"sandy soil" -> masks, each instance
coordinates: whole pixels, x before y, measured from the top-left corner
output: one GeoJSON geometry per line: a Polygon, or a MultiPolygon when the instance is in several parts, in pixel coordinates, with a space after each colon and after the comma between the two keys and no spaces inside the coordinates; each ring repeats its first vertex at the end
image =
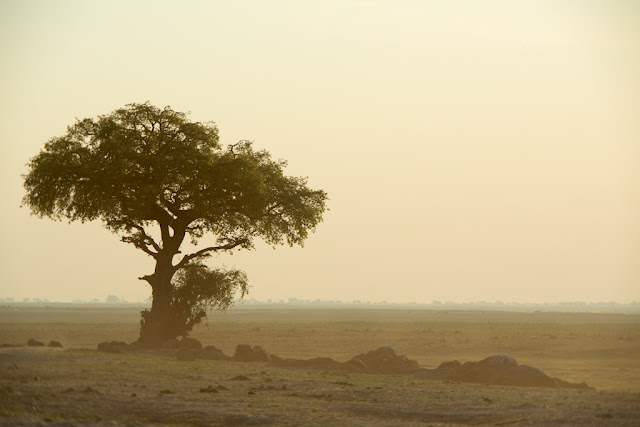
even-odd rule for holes
{"type": "Polygon", "coordinates": [[[155,354],[112,354],[96,352],[97,343],[110,340],[135,341],[138,332],[139,307],[20,307],[0,306],[0,343],[18,344],[22,346],[0,348],[0,424],[7,425],[338,425],[640,425],[640,315],[636,314],[459,311],[436,310],[237,309],[212,315],[207,325],[196,328],[192,335],[206,345],[215,345],[231,356],[237,344],[261,345],[269,352],[284,357],[307,359],[320,356],[346,362],[354,355],[387,345],[430,369],[447,360],[476,361],[495,354],[510,354],[520,363],[538,366],[549,375],[573,382],[586,382],[597,390],[577,390],[512,387],[444,382],[403,376],[359,374],[267,368],[266,364],[199,360],[189,362],[155,354]],[[25,347],[28,338],[62,341],[64,349],[25,347]],[[249,380],[233,380],[240,375],[249,380]]]}
{"type": "Polygon", "coordinates": [[[496,425],[562,424],[599,425],[637,425],[640,418],[640,394],[492,386],[420,380],[406,376],[374,375],[274,369],[266,368],[264,363],[244,363],[199,360],[186,362],[171,357],[146,354],[108,354],[92,350],[16,347],[0,349],[0,422],[6,425],[80,425],[84,424],[171,425],[447,425],[465,424],[496,425]]]}
{"type": "MultiPolygon", "coordinates": [[[[214,312],[207,323],[196,328],[192,335],[206,345],[215,345],[229,355],[233,354],[237,344],[260,345],[269,352],[287,358],[308,359],[321,356],[344,362],[357,354],[388,345],[393,346],[397,353],[418,361],[421,367],[435,368],[442,362],[456,359],[461,362],[481,360],[495,354],[510,354],[521,364],[537,366],[551,376],[575,383],[585,382],[599,390],[610,391],[640,392],[640,315],[615,313],[577,313],[440,310],[304,309],[244,308],[240,306],[225,313],[214,312]]],[[[0,306],[0,343],[25,344],[28,338],[35,338],[48,344],[49,340],[61,341],[65,347],[95,349],[98,342],[114,340],[130,342],[137,340],[140,307],[101,307],[74,305],[70,307],[20,307],[0,306]]]]}

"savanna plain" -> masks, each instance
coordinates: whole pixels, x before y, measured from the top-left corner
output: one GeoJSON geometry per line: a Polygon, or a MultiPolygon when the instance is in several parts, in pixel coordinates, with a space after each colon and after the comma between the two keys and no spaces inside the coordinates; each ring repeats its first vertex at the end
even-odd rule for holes
{"type": "Polygon", "coordinates": [[[97,343],[113,340],[132,342],[138,337],[140,307],[75,305],[23,306],[0,306],[0,344],[8,344],[0,349],[0,424],[11,425],[445,425],[640,425],[640,313],[581,313],[438,310],[405,308],[381,309],[285,308],[240,306],[225,313],[211,313],[207,324],[197,326],[191,335],[205,345],[214,345],[228,355],[233,355],[237,344],[261,345],[266,351],[284,358],[309,359],[326,356],[341,362],[379,347],[392,346],[397,354],[416,360],[422,368],[434,368],[444,361],[477,361],[496,354],[512,355],[519,364],[533,365],[553,377],[575,383],[587,383],[593,389],[573,389],[505,386],[423,379],[410,375],[378,375],[321,370],[269,368],[266,363],[210,360],[179,361],[171,351],[111,353],[97,352],[97,343]],[[32,347],[25,345],[30,337],[47,344],[50,340],[60,341],[64,348],[32,347]]]}

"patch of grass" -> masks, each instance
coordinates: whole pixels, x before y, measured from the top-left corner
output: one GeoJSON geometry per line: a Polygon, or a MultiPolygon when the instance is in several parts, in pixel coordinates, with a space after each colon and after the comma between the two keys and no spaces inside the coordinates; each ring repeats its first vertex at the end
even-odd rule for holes
{"type": "Polygon", "coordinates": [[[86,423],[98,422],[105,421],[103,420],[105,419],[100,416],[91,414],[75,414],[71,416],[71,418],[76,421],[86,423]]]}
{"type": "MultiPolygon", "coordinates": [[[[211,314],[208,325],[197,326],[192,335],[206,345],[215,345],[231,356],[239,343],[260,345],[269,352],[284,357],[300,358],[329,357],[343,362],[357,354],[386,345],[392,345],[396,351],[418,361],[424,367],[436,367],[442,362],[456,359],[462,362],[481,359],[496,353],[511,354],[519,363],[535,365],[551,375],[573,382],[585,382],[601,390],[640,391],[640,316],[636,314],[495,312],[454,310],[442,311],[435,310],[325,309],[243,309],[211,314]]],[[[104,359],[94,351],[98,342],[115,339],[131,342],[138,338],[139,308],[43,308],[31,307],[3,311],[0,307],[0,334],[6,342],[22,343],[32,336],[59,340],[66,348],[52,356],[71,363],[80,358],[104,359]]],[[[123,355],[112,355],[109,367],[115,374],[126,373],[130,367],[117,365],[115,361],[125,360],[123,355]]],[[[177,364],[172,369],[190,370],[177,364]]],[[[197,374],[204,375],[205,369],[197,374]]]]}

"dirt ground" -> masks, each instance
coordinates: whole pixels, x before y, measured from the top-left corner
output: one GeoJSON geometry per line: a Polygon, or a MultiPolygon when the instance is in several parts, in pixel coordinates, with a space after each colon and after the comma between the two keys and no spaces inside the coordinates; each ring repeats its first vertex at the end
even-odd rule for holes
{"type": "Polygon", "coordinates": [[[137,337],[138,308],[30,308],[0,307],[0,343],[23,344],[30,338],[61,341],[65,348],[8,347],[0,349],[0,423],[7,425],[81,425],[85,424],[178,425],[463,425],[467,424],[494,425],[640,425],[640,319],[637,314],[468,312],[464,311],[235,309],[225,315],[214,313],[208,325],[195,330],[193,336],[206,345],[216,345],[230,355],[238,343],[258,345],[282,357],[308,358],[326,356],[343,362],[356,354],[389,344],[429,369],[446,360],[478,360],[493,354],[511,354],[521,363],[535,365],[550,375],[574,382],[585,382],[594,387],[594,391],[494,386],[414,379],[410,376],[374,375],[266,368],[265,364],[200,360],[185,362],[172,357],[146,354],[111,354],[94,351],[98,342],[114,339],[131,342],[137,337]],[[243,375],[247,380],[232,379],[243,375]]]}

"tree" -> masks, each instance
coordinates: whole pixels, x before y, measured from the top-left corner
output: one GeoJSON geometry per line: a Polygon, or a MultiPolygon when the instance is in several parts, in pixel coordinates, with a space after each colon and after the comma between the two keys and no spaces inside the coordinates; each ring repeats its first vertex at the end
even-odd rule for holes
{"type": "Polygon", "coordinates": [[[185,335],[206,316],[207,308],[227,308],[238,290],[244,297],[248,287],[246,275],[239,271],[211,270],[201,262],[211,254],[253,248],[257,238],[273,246],[281,244],[300,245],[322,220],[327,198],[325,191],[308,189],[306,178],[286,176],[283,171],[287,162],[273,160],[268,152],[254,149],[248,140],[223,148],[219,143],[218,129],[214,123],[191,122],[184,113],[177,112],[168,107],[161,109],[147,103],[128,105],[107,115],[75,121],[63,136],[50,139],[40,153],[31,159],[28,172],[24,177],[25,195],[23,201],[33,214],[58,220],[81,221],[101,220],[107,229],[121,236],[121,239],[155,259],[154,273],[139,278],[152,286],[152,309],[142,313],[139,345],[156,346],[169,339],[185,335]],[[185,255],[179,250],[187,236],[197,249],[185,255]],[[198,243],[206,236],[210,243],[199,249],[198,243]]]}
{"type": "Polygon", "coordinates": [[[120,298],[119,298],[115,295],[108,295],[105,301],[108,303],[119,303],[121,302],[120,298]]]}

